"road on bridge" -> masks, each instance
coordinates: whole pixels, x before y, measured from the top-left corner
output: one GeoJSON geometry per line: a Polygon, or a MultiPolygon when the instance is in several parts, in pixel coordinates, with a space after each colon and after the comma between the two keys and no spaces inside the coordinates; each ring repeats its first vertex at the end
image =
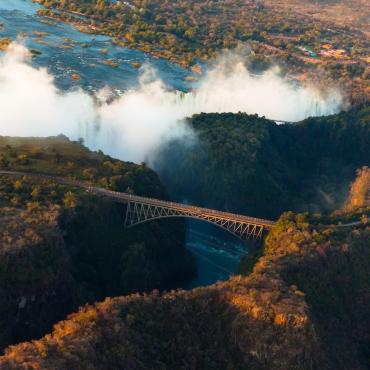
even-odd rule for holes
{"type": "Polygon", "coordinates": [[[99,195],[108,197],[118,202],[127,203],[131,202],[151,205],[164,206],[173,209],[191,211],[194,213],[204,214],[217,215],[234,220],[244,221],[263,226],[268,229],[272,228],[276,222],[268,220],[257,218],[221,211],[200,207],[178,203],[151,198],[134,195],[122,192],[117,192],[91,185],[87,183],[67,178],[38,173],[32,173],[17,171],[12,171],[0,170],[0,175],[4,175],[36,178],[36,179],[52,181],[57,183],[75,187],[82,188],[92,193],[99,195]]]}

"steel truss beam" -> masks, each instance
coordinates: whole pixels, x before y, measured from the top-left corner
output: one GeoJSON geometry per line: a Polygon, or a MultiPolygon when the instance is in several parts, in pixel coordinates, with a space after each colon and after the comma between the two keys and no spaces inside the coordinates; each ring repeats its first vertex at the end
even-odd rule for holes
{"type": "Polygon", "coordinates": [[[219,227],[225,230],[244,241],[249,240],[256,240],[262,237],[264,229],[264,225],[255,224],[253,223],[220,216],[216,214],[209,214],[190,210],[192,209],[174,208],[137,202],[128,202],[127,205],[125,221],[125,227],[129,228],[152,220],[173,217],[184,217],[206,221],[219,227]]]}
{"type": "Polygon", "coordinates": [[[65,185],[84,189],[90,193],[100,196],[109,198],[116,202],[127,204],[125,226],[129,227],[137,225],[151,220],[172,217],[187,217],[205,221],[218,226],[238,237],[243,240],[251,239],[255,240],[262,237],[264,230],[269,230],[274,226],[275,222],[267,220],[199,207],[155,199],[121,192],[113,191],[95,186],[73,179],[65,177],[60,177],[47,174],[0,170],[0,176],[30,177],[39,180],[50,181],[65,185]]]}

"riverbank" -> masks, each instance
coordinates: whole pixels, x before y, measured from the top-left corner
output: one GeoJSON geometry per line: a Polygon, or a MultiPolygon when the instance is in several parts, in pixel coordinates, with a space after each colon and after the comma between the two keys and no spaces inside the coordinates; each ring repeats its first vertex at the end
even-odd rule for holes
{"type": "Polygon", "coordinates": [[[40,5],[28,0],[9,0],[9,2],[0,2],[0,23],[4,25],[0,33],[0,38],[6,38],[13,41],[18,40],[25,45],[28,49],[37,51],[31,62],[35,68],[46,68],[53,76],[57,87],[63,90],[69,90],[79,87],[94,94],[108,85],[114,95],[119,95],[124,91],[138,86],[140,77],[145,67],[149,65],[170,90],[187,91],[191,89],[194,82],[188,79],[190,72],[176,64],[171,63],[164,59],[154,58],[150,54],[137,50],[119,46],[114,44],[110,36],[83,33],[67,23],[38,16],[37,11],[41,9],[40,5]],[[107,50],[106,54],[101,53],[102,48],[107,50]],[[36,35],[42,34],[43,38],[36,35]],[[76,79],[77,74],[81,79],[76,79]]]}
{"type": "Polygon", "coordinates": [[[190,61],[180,54],[172,53],[171,51],[158,48],[152,48],[146,43],[133,43],[124,38],[120,37],[116,32],[108,31],[104,23],[100,21],[94,20],[94,24],[91,24],[84,14],[75,12],[61,11],[56,12],[48,9],[38,10],[38,15],[54,21],[65,22],[73,26],[81,32],[89,34],[98,34],[110,37],[113,45],[117,45],[123,47],[141,51],[149,54],[158,59],[162,58],[167,60],[171,63],[177,64],[183,68],[189,69],[196,73],[201,73],[201,68],[199,65],[194,68],[190,68],[195,65],[195,61],[190,61]]]}

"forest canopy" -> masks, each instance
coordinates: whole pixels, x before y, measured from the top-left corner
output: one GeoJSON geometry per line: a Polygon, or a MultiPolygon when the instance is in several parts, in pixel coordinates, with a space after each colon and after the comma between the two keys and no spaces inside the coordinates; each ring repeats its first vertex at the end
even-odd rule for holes
{"type": "Polygon", "coordinates": [[[332,210],[338,207],[344,202],[350,182],[358,168],[370,165],[370,107],[365,107],[326,117],[310,118],[295,124],[284,124],[280,125],[256,115],[238,114],[205,114],[195,115],[187,121],[197,135],[197,141],[192,145],[182,141],[175,141],[162,148],[155,167],[172,195],[178,199],[187,199],[199,204],[246,214],[265,217],[276,217],[286,210],[304,210],[319,211],[332,210]]]}
{"type": "Polygon", "coordinates": [[[263,69],[276,63],[300,81],[310,80],[318,84],[339,84],[346,92],[351,102],[356,105],[367,102],[370,98],[367,81],[369,77],[368,55],[369,45],[366,29],[369,13],[367,7],[358,5],[364,11],[360,11],[355,4],[343,6],[342,13],[349,15],[345,26],[337,17],[316,17],[318,6],[322,12],[328,8],[324,5],[316,4],[316,8],[302,2],[250,1],[235,0],[209,1],[178,0],[174,1],[148,0],[117,1],[99,0],[35,0],[47,7],[39,11],[40,15],[55,18],[72,23],[85,32],[106,34],[112,37],[112,42],[121,46],[139,49],[187,67],[202,63],[213,58],[222,50],[234,49],[241,44],[248,44],[253,52],[250,57],[253,65],[263,69]]]}

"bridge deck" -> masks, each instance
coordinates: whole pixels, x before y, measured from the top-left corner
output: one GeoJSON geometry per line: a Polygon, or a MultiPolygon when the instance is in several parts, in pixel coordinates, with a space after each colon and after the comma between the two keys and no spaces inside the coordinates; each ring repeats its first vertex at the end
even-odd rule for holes
{"type": "Polygon", "coordinates": [[[218,217],[225,219],[262,226],[266,229],[270,229],[274,226],[275,222],[269,220],[257,218],[221,211],[200,207],[156,199],[134,195],[126,193],[113,191],[102,188],[83,182],[71,179],[55,176],[45,174],[16,171],[12,171],[0,170],[0,175],[19,176],[23,176],[46,180],[70,186],[82,188],[92,193],[110,198],[122,203],[138,203],[156,206],[163,207],[180,211],[186,211],[205,216],[218,217]]]}

